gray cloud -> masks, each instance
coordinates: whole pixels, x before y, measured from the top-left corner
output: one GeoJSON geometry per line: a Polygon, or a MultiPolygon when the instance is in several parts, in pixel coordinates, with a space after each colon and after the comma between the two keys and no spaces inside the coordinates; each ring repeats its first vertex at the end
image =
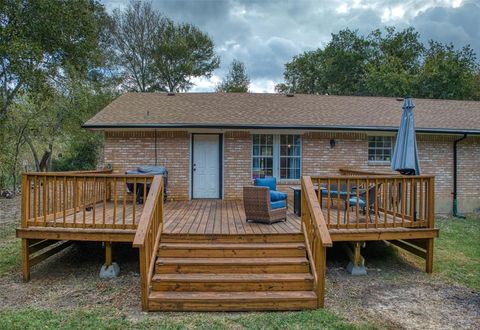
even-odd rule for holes
{"type": "MultiPolygon", "coordinates": [[[[434,39],[444,42],[452,42],[458,47],[468,44],[480,55],[480,6],[476,0],[465,1],[455,0],[374,0],[367,1],[355,0],[310,0],[284,1],[252,0],[248,1],[236,0],[194,0],[190,1],[158,0],[152,2],[154,7],[176,21],[195,24],[212,37],[222,61],[221,68],[217,70],[211,81],[215,81],[224,76],[229,64],[235,58],[245,63],[255,91],[272,91],[273,83],[282,81],[284,64],[297,54],[326,45],[332,34],[344,28],[357,29],[362,33],[367,33],[376,28],[391,25],[401,28],[413,25],[421,34],[422,40],[434,39]]],[[[125,6],[129,0],[104,0],[107,10],[125,6]]],[[[193,90],[212,90],[214,84],[203,81],[201,86],[193,90]]]]}
{"type": "Polygon", "coordinates": [[[423,41],[426,42],[431,39],[447,43],[452,42],[455,46],[460,47],[470,44],[478,56],[480,56],[480,4],[472,2],[466,3],[462,6],[457,8],[451,8],[441,7],[433,8],[421,13],[413,20],[412,24],[420,33],[423,41]]]}

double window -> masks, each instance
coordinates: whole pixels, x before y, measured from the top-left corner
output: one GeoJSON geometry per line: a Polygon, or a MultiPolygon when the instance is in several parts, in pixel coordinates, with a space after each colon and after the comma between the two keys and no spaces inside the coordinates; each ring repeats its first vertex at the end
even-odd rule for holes
{"type": "Polygon", "coordinates": [[[299,135],[284,135],[262,134],[253,135],[252,152],[252,174],[253,178],[272,176],[282,179],[300,179],[301,165],[301,139],[299,135]]]}
{"type": "Polygon", "coordinates": [[[392,153],[393,137],[389,136],[368,136],[368,158],[369,162],[390,162],[392,153]]]}

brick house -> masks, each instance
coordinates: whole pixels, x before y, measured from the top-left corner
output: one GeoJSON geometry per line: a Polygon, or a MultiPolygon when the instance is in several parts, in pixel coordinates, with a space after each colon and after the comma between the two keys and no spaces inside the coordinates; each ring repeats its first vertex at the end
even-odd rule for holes
{"type": "MultiPolygon", "coordinates": [[[[316,175],[335,174],[340,167],[352,167],[368,170],[389,170],[395,135],[402,112],[402,99],[373,97],[306,95],[199,93],[171,94],[162,93],[128,93],[119,97],[83,125],[86,129],[104,131],[103,163],[112,166],[116,173],[144,164],[164,165],[169,170],[169,198],[177,200],[208,198],[240,199],[243,185],[251,184],[253,178],[264,175],[277,177],[285,192],[290,185],[299,184],[300,175],[316,175]]],[[[436,175],[436,213],[449,213],[452,209],[452,193],[454,189],[454,145],[457,144],[457,189],[460,213],[471,213],[480,207],[480,102],[416,99],[415,115],[420,162],[422,173],[436,175]]]]}

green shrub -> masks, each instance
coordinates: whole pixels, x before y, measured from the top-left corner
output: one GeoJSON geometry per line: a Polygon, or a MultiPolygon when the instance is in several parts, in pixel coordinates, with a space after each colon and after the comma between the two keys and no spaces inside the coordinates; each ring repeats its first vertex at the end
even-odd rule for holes
{"type": "Polygon", "coordinates": [[[71,138],[66,147],[66,152],[62,155],[52,160],[52,171],[63,171],[86,170],[95,169],[96,167],[101,145],[101,139],[99,135],[95,133],[85,133],[83,136],[71,138]]]}

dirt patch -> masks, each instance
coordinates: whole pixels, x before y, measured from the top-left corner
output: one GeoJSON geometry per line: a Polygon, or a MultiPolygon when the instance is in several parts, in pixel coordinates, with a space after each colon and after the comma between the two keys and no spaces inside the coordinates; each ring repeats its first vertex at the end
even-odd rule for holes
{"type": "Polygon", "coordinates": [[[114,259],[121,265],[121,276],[111,280],[102,280],[98,277],[100,268],[103,263],[103,250],[101,244],[93,243],[78,243],[32,268],[31,281],[23,284],[19,268],[9,275],[0,278],[0,308],[13,308],[22,307],[45,308],[54,310],[59,309],[66,309],[98,307],[112,307],[120,312],[137,313],[141,311],[139,295],[138,252],[129,246],[122,244],[114,245],[114,259]]]}
{"type": "Polygon", "coordinates": [[[394,248],[386,246],[383,242],[375,242],[370,244],[364,252],[368,272],[367,276],[353,277],[347,273],[345,267],[348,261],[342,254],[338,246],[331,253],[327,271],[327,294],[326,301],[327,307],[344,316],[347,320],[355,322],[367,321],[390,329],[480,329],[480,292],[456,285],[449,284],[434,276],[426,274],[417,265],[413,265],[396,252],[394,248]]]}
{"type": "MultiPolygon", "coordinates": [[[[368,276],[352,277],[345,270],[348,261],[338,244],[329,252],[327,270],[327,286],[326,307],[336,312],[352,322],[365,322],[392,329],[480,329],[480,292],[460,286],[448,284],[438,277],[425,274],[422,270],[382,243],[368,244],[365,253],[368,276]]],[[[98,274],[103,261],[103,250],[100,243],[76,243],[61,253],[32,268],[31,281],[27,283],[22,282],[19,266],[0,278],[0,309],[9,308],[44,308],[54,310],[70,310],[78,308],[112,308],[114,312],[132,319],[154,318],[161,317],[162,313],[148,314],[141,312],[139,291],[138,252],[128,244],[114,244],[114,258],[121,266],[121,273],[118,278],[110,280],[100,280],[98,274]]],[[[19,198],[12,200],[0,199],[0,227],[11,228],[18,225],[19,213],[19,198]]],[[[13,235],[11,231],[3,240],[11,240],[13,235]]]]}

